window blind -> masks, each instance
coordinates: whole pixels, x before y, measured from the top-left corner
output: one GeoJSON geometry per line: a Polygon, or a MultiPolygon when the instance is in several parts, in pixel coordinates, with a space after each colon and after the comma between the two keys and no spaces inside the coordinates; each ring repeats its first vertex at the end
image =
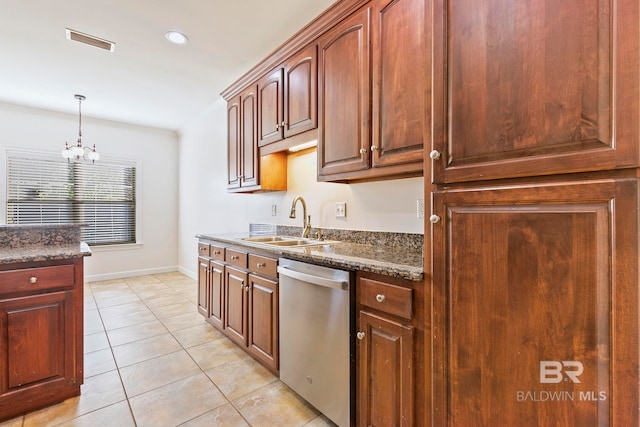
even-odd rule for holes
{"type": "Polygon", "coordinates": [[[7,224],[36,224],[79,223],[85,225],[82,229],[82,240],[91,245],[104,245],[136,243],[136,166],[134,162],[119,162],[103,160],[95,164],[78,162],[68,162],[62,158],[28,153],[7,152],[7,224]]]}

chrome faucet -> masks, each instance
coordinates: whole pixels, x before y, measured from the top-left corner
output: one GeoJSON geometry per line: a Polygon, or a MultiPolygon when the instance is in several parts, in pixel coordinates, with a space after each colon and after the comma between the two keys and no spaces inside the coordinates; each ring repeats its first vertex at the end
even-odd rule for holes
{"type": "Polygon", "coordinates": [[[303,210],[303,227],[302,238],[308,238],[310,233],[311,227],[311,217],[307,215],[306,205],[305,201],[301,196],[297,196],[293,201],[289,218],[296,218],[296,204],[299,200],[301,202],[303,210]]]}

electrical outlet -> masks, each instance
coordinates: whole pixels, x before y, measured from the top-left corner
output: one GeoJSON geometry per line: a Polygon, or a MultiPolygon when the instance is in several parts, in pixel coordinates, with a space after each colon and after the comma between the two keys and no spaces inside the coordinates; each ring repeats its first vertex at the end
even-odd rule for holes
{"type": "Polygon", "coordinates": [[[272,216],[276,216],[277,214],[277,205],[275,204],[273,204],[271,208],[271,212],[272,216]]]}
{"type": "Polygon", "coordinates": [[[346,216],[346,202],[337,202],[336,205],[335,214],[336,218],[345,218],[346,216]]]}
{"type": "Polygon", "coordinates": [[[421,199],[417,199],[417,218],[420,219],[424,219],[425,212],[425,208],[424,199],[420,198],[421,199]]]}

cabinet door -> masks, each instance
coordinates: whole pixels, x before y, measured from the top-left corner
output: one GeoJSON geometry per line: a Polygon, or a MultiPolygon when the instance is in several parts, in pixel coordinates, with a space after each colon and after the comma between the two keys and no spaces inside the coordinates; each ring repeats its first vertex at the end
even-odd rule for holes
{"type": "Polygon", "coordinates": [[[210,297],[209,302],[209,312],[210,318],[208,319],[211,324],[221,330],[224,328],[224,309],[225,305],[224,282],[224,266],[223,264],[211,261],[210,264],[209,277],[209,293],[210,297]]]}
{"type": "Polygon", "coordinates": [[[241,131],[240,125],[241,121],[240,100],[240,95],[230,100],[227,105],[227,152],[228,180],[227,187],[231,189],[240,187],[240,180],[241,170],[240,159],[241,155],[240,146],[241,131]]]}
{"type": "Polygon", "coordinates": [[[360,310],[358,331],[364,332],[364,338],[359,341],[359,371],[358,376],[359,416],[358,425],[364,427],[410,427],[414,425],[413,415],[414,405],[414,328],[360,310]]]}
{"type": "Polygon", "coordinates": [[[198,312],[207,318],[209,315],[209,302],[210,298],[209,293],[210,274],[209,263],[209,258],[198,257],[198,312]]]}
{"type": "Polygon", "coordinates": [[[269,366],[274,370],[278,370],[278,282],[253,275],[249,275],[249,291],[250,295],[249,304],[249,349],[252,354],[269,366]]]}
{"type": "Polygon", "coordinates": [[[612,180],[560,183],[513,187],[495,187],[434,194],[434,211],[442,218],[432,229],[434,251],[433,350],[434,424],[450,426],[554,426],[558,425],[603,426],[638,425],[638,281],[638,179],[631,177],[612,180]]]}
{"type": "Polygon", "coordinates": [[[370,164],[370,75],[369,32],[370,8],[364,8],[343,21],[319,39],[319,67],[318,168],[319,180],[332,180],[331,175],[368,169],[370,164]]]}
{"type": "Polygon", "coordinates": [[[434,113],[434,148],[442,154],[434,164],[435,182],[453,182],[620,168],[638,165],[639,72],[637,67],[640,51],[639,2],[584,1],[580,0],[523,2],[476,0],[449,1],[437,0],[434,4],[434,113]]]}
{"type": "Polygon", "coordinates": [[[30,403],[38,393],[49,394],[55,393],[68,394],[68,388],[77,388],[82,380],[74,375],[77,362],[75,352],[75,323],[73,313],[73,291],[64,291],[11,299],[0,300],[0,375],[0,413],[11,413],[10,406],[30,403]]]}
{"type": "Polygon", "coordinates": [[[241,123],[242,130],[241,135],[241,182],[240,186],[245,187],[259,185],[259,179],[258,170],[259,164],[258,157],[257,134],[258,105],[257,94],[257,86],[254,85],[246,89],[240,96],[242,114],[241,123]]]}
{"type": "Polygon", "coordinates": [[[260,105],[259,114],[259,146],[263,146],[267,144],[281,140],[283,136],[283,69],[279,68],[261,79],[258,84],[259,100],[260,105]]]}
{"type": "Polygon", "coordinates": [[[284,136],[289,137],[317,127],[317,46],[314,44],[295,54],[284,66],[284,136]]]}
{"type": "Polygon", "coordinates": [[[225,265],[225,295],[226,301],[224,317],[225,317],[225,333],[230,339],[243,346],[246,347],[248,342],[247,323],[248,295],[248,280],[247,273],[225,265]]]}
{"type": "Polygon", "coordinates": [[[425,0],[378,0],[373,3],[371,32],[373,96],[372,109],[372,168],[382,168],[401,165],[406,172],[416,171],[421,172],[423,168],[423,144],[425,128],[428,118],[427,111],[430,82],[427,59],[427,32],[425,28],[425,0]]]}

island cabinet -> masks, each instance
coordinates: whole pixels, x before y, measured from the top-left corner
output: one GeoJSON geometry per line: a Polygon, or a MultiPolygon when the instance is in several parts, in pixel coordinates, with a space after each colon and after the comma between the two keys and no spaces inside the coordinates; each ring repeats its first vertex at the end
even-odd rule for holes
{"type": "Polygon", "coordinates": [[[439,191],[434,194],[433,240],[432,373],[433,384],[432,411],[435,426],[624,426],[639,425],[638,409],[639,348],[638,344],[639,256],[638,232],[639,182],[634,170],[552,180],[547,178],[439,191]]]}
{"type": "Polygon", "coordinates": [[[343,181],[377,179],[384,177],[408,175],[423,175],[423,147],[428,120],[427,112],[429,89],[427,59],[426,2],[422,0],[374,0],[330,30],[319,39],[319,86],[318,179],[322,181],[343,181]]]}
{"type": "Polygon", "coordinates": [[[81,257],[67,260],[6,264],[0,266],[0,421],[49,405],[80,394],[80,387],[83,381],[83,262],[81,257]]]}
{"type": "Polygon", "coordinates": [[[433,125],[433,173],[435,182],[446,183],[638,167],[640,160],[638,144],[640,133],[638,126],[640,89],[637,65],[640,59],[639,2],[583,1],[579,0],[557,1],[519,2],[500,2],[468,0],[447,2],[438,0],[433,2],[433,125]]]}
{"type": "Polygon", "coordinates": [[[281,66],[277,68],[258,81],[259,104],[259,122],[259,138],[258,145],[262,147],[316,128],[317,124],[317,47],[315,42],[294,55],[281,66]]]}
{"type": "Polygon", "coordinates": [[[426,424],[424,408],[420,403],[424,397],[424,346],[422,345],[424,337],[423,294],[423,283],[399,279],[362,272],[357,272],[357,333],[357,383],[356,387],[357,411],[357,426],[383,427],[388,426],[407,427],[426,424]]]}

